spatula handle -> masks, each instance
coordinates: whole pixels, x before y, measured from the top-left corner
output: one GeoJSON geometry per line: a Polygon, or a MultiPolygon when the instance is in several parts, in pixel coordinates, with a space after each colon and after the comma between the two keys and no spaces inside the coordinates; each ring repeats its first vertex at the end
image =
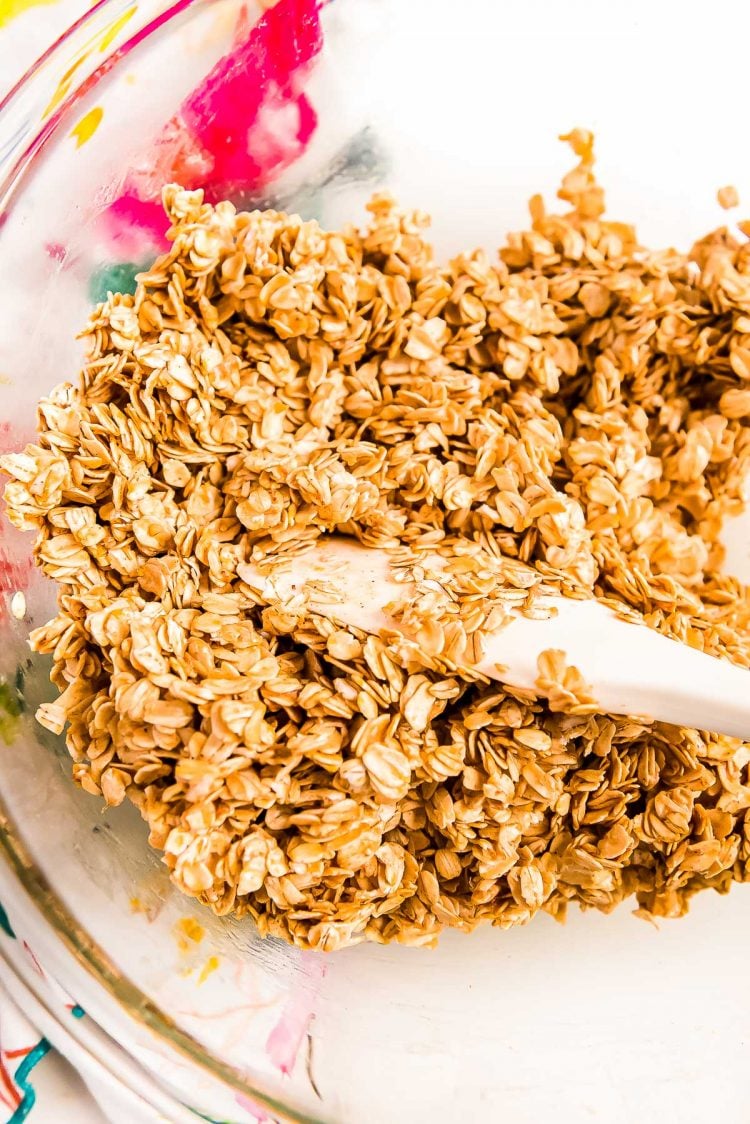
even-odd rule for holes
{"type": "Polygon", "coordinates": [[[723,659],[719,659],[671,639],[647,627],[621,620],[606,606],[598,602],[554,598],[556,615],[544,621],[518,616],[491,637],[479,669],[492,678],[494,664],[506,665],[507,671],[499,677],[511,686],[533,688],[538,677],[538,655],[547,648],[564,650],[567,664],[575,666],[592,689],[591,693],[604,712],[636,715],[750,740],[750,672],[723,659]]]}

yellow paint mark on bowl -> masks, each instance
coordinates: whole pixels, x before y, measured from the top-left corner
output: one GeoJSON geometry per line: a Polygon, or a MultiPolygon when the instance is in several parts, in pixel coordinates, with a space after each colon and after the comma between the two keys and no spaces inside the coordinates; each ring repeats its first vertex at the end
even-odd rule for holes
{"type": "Polygon", "coordinates": [[[193,917],[185,917],[176,923],[177,932],[196,944],[201,942],[205,936],[206,932],[202,925],[193,917]]]}
{"type": "Polygon", "coordinates": [[[107,27],[103,33],[99,43],[99,48],[100,52],[104,52],[112,43],[122,29],[128,22],[136,12],[136,5],[133,5],[107,27]]]}
{"type": "Polygon", "coordinates": [[[50,101],[43,114],[43,120],[47,118],[58,106],[63,100],[69,91],[71,84],[69,79],[64,79],[59,83],[50,101]]]}
{"type": "Polygon", "coordinates": [[[91,53],[91,48],[84,50],[73,62],[63,74],[60,79],[53,95],[43,114],[42,120],[47,118],[60,104],[70,91],[72,82],[72,78],[78,68],[84,63],[91,53]]]}
{"type": "Polygon", "coordinates": [[[219,967],[220,961],[219,957],[213,954],[206,962],[199,975],[197,981],[199,985],[204,983],[209,976],[219,967]]]}
{"type": "Polygon", "coordinates": [[[130,898],[130,907],[133,913],[143,915],[149,923],[152,923],[160,913],[163,903],[162,899],[154,897],[148,886],[144,885],[144,889],[147,895],[146,899],[136,896],[130,898]]]}
{"type": "Polygon", "coordinates": [[[34,7],[46,5],[57,2],[54,0],[0,0],[0,28],[9,24],[26,11],[34,7]]]}
{"type": "MultiPolygon", "coordinates": [[[[79,54],[61,77],[53,95],[43,114],[43,120],[47,118],[60,104],[71,90],[71,79],[75,72],[90,56],[97,47],[102,52],[106,51],[123,28],[136,12],[138,5],[134,5],[86,41],[83,45],[79,54]]],[[[50,3],[56,0],[0,0],[0,16],[3,10],[3,5],[11,5],[20,4],[27,7],[34,3],[50,3]]],[[[0,27],[3,21],[0,17],[0,27]]]]}
{"type": "Polygon", "coordinates": [[[83,116],[78,123],[74,126],[69,135],[76,138],[78,148],[82,147],[91,137],[97,129],[103,117],[103,110],[101,106],[96,106],[83,116]]]}

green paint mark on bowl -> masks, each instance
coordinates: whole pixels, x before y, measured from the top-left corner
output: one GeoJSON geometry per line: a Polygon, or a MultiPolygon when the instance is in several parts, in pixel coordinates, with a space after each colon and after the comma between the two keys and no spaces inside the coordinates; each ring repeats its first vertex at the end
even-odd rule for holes
{"type": "Polygon", "coordinates": [[[118,262],[101,265],[95,269],[89,280],[88,292],[92,303],[99,303],[105,301],[109,293],[121,293],[134,294],[136,289],[136,274],[147,270],[149,262],[118,262]]]}
{"type": "Polygon", "coordinates": [[[5,680],[0,680],[0,739],[7,745],[11,745],[17,733],[19,721],[24,709],[21,699],[15,689],[5,680]]]}

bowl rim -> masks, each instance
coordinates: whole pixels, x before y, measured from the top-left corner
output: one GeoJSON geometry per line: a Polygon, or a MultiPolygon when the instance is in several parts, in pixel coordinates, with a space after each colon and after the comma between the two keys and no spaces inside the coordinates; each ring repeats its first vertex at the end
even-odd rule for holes
{"type": "MultiPolygon", "coordinates": [[[[77,103],[91,91],[111,69],[138,46],[191,9],[210,6],[213,0],[97,0],[96,4],[72,24],[36,60],[0,101],[0,227],[6,219],[36,160],[56,137],[77,103]],[[107,49],[94,49],[104,40],[107,49]]],[[[0,859],[10,870],[35,907],[71,955],[93,980],[107,991],[127,1017],[168,1043],[184,1058],[230,1090],[257,1102],[279,1120],[296,1124],[328,1124],[324,1119],[312,1115],[293,1103],[279,1099],[276,1093],[214,1055],[180,1027],[118,968],[103,949],[77,921],[32,858],[17,829],[0,790],[0,859]]]]}

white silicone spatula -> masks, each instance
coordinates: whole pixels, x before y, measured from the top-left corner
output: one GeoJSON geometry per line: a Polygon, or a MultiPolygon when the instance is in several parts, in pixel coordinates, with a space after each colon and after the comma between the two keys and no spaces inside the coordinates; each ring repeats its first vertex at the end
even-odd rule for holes
{"type": "MultiPolygon", "coordinates": [[[[647,627],[622,620],[600,601],[545,597],[543,604],[555,607],[557,613],[545,619],[534,619],[517,614],[489,637],[483,657],[474,667],[488,677],[515,687],[541,692],[537,686],[539,654],[551,648],[564,651],[567,665],[577,667],[602,711],[625,715],[636,715],[750,740],[750,672],[668,638],[647,627]]],[[[288,604],[303,593],[311,610],[334,621],[377,635],[384,628],[402,632],[401,625],[385,611],[387,605],[408,599],[410,586],[395,578],[387,551],[362,546],[354,540],[332,537],[321,538],[309,552],[289,560],[268,575],[251,565],[239,565],[238,574],[267,602],[288,604]]]]}

